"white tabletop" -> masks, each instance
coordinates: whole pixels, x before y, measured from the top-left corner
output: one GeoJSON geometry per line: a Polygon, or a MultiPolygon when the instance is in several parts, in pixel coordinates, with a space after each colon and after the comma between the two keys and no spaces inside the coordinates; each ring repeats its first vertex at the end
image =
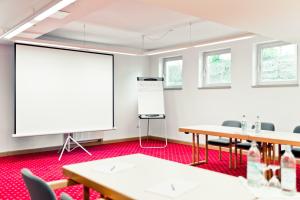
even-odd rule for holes
{"type": "Polygon", "coordinates": [[[177,200],[207,199],[214,200],[230,199],[231,200],[253,200],[254,196],[240,183],[237,177],[235,177],[219,173],[178,163],[141,154],[135,154],[131,155],[100,160],[76,164],[64,166],[64,170],[66,170],[88,179],[101,186],[112,189],[118,193],[134,199],[147,200],[168,200],[172,199],[177,200]],[[177,182],[183,182],[195,184],[193,188],[180,195],[171,198],[167,196],[161,195],[151,191],[151,188],[159,187],[160,184],[174,182],[176,187],[177,182]],[[114,172],[109,172],[109,169],[117,170],[114,172]]]}

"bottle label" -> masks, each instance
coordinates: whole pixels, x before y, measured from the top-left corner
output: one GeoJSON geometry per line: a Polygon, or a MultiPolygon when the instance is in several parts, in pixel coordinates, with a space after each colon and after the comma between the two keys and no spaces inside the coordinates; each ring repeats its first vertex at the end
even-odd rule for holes
{"type": "Polygon", "coordinates": [[[282,168],[281,171],[281,185],[282,189],[286,190],[293,191],[296,189],[296,170],[293,168],[282,168]]]}
{"type": "Polygon", "coordinates": [[[258,184],[260,178],[259,173],[260,175],[260,163],[255,162],[253,161],[249,161],[248,159],[247,168],[247,179],[249,184],[254,185],[258,184]]]}

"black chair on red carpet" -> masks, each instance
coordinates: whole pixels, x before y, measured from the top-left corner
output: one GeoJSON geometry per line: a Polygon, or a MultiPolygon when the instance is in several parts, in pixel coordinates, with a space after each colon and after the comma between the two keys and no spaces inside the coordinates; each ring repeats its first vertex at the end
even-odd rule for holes
{"type": "MultiPolygon", "coordinates": [[[[237,145],[236,143],[236,149],[237,147],[240,151],[239,153],[240,155],[240,163],[242,163],[242,151],[245,150],[249,150],[251,146],[251,142],[253,141],[248,140],[247,141],[238,143],[237,145]]],[[[275,131],[275,125],[273,123],[267,122],[261,122],[261,130],[270,131],[275,131]]],[[[259,143],[257,143],[259,148],[261,148],[261,143],[257,142],[259,143]]],[[[273,156],[274,154],[274,144],[271,148],[270,146],[271,149],[273,146],[273,156]]],[[[253,129],[256,127],[252,126],[251,128],[253,129]]],[[[236,157],[238,156],[236,155],[235,155],[236,157]]],[[[270,145],[272,145],[271,143],[270,145]]]]}
{"type": "MultiPolygon", "coordinates": [[[[28,190],[31,198],[31,200],[57,200],[57,199],[54,192],[50,186],[55,184],[48,183],[39,177],[34,175],[30,170],[25,168],[26,169],[22,169],[21,172],[23,179],[28,190]]],[[[68,195],[66,193],[62,193],[61,196],[61,200],[72,200],[72,198],[68,195]]],[[[56,185],[65,185],[60,182],[56,185]]],[[[55,186],[52,187],[54,187],[57,189],[59,189],[55,186]]]]}
{"type": "MultiPolygon", "coordinates": [[[[233,143],[232,138],[228,139],[229,138],[225,138],[219,137],[221,138],[208,140],[208,144],[214,146],[218,146],[219,148],[219,160],[222,160],[222,147],[229,148],[230,154],[229,164],[229,168],[233,167],[232,166],[232,148],[234,145],[234,141],[233,143]]],[[[241,122],[239,121],[231,120],[227,120],[222,123],[222,126],[233,127],[241,128],[241,122]]]]}

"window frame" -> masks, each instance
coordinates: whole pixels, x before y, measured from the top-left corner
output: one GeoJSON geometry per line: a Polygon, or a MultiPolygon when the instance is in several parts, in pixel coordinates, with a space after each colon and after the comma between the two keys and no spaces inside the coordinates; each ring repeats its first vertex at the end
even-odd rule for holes
{"type": "Polygon", "coordinates": [[[284,86],[298,86],[299,76],[299,64],[298,57],[299,59],[298,52],[298,45],[296,44],[280,41],[270,41],[268,42],[260,43],[255,46],[255,61],[256,59],[255,66],[255,74],[254,87],[262,87],[275,86],[273,87],[279,86],[277,87],[284,86]],[[286,81],[261,81],[261,53],[262,49],[267,48],[278,47],[287,45],[291,45],[290,44],[296,45],[296,80],[286,81]]]}
{"type": "Polygon", "coordinates": [[[202,66],[200,76],[201,80],[198,88],[201,89],[214,89],[231,88],[232,81],[231,80],[232,59],[232,55],[231,48],[223,48],[225,49],[220,49],[216,50],[208,51],[202,53],[202,66]],[[213,55],[217,55],[224,54],[226,53],[230,53],[231,57],[230,66],[230,83],[212,83],[214,84],[207,83],[207,75],[208,77],[207,70],[207,57],[213,55]]]}
{"type": "Polygon", "coordinates": [[[183,56],[181,55],[178,55],[174,56],[166,57],[162,58],[162,73],[165,81],[164,82],[164,89],[171,90],[181,90],[183,86],[183,56]],[[176,60],[181,60],[182,62],[181,70],[182,84],[178,86],[170,86],[166,85],[166,80],[167,74],[166,67],[166,63],[170,61],[178,61],[176,60]]]}

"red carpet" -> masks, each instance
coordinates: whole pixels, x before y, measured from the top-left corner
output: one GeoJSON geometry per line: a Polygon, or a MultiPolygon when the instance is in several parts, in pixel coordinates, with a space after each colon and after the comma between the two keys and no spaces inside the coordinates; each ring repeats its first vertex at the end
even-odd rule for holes
{"type": "MultiPolygon", "coordinates": [[[[102,145],[95,147],[89,147],[88,149],[93,155],[89,156],[79,149],[74,150],[74,152],[65,154],[60,162],[58,160],[58,155],[56,151],[15,156],[4,157],[0,158],[0,200],[26,200],[30,199],[20,174],[20,170],[25,167],[33,171],[33,172],[47,181],[56,180],[64,178],[61,172],[61,168],[63,165],[82,162],[130,154],[137,153],[141,153],[178,162],[186,164],[191,163],[191,147],[186,145],[170,143],[166,149],[141,149],[137,141],[127,142],[102,145]]],[[[199,167],[211,170],[235,176],[245,176],[246,172],[246,157],[243,158],[243,165],[239,165],[237,169],[228,169],[228,153],[223,152],[223,161],[218,161],[218,152],[210,149],[209,154],[209,164],[202,165],[199,167]]],[[[65,189],[55,191],[58,196],[63,191],[64,191],[71,195],[74,199],[82,199],[82,186],[72,186],[65,189]]],[[[300,190],[300,165],[297,168],[297,189],[300,190]]],[[[92,200],[100,196],[96,192],[92,192],[92,200]]],[[[159,143],[161,142],[151,141],[151,143],[159,143]]]]}

